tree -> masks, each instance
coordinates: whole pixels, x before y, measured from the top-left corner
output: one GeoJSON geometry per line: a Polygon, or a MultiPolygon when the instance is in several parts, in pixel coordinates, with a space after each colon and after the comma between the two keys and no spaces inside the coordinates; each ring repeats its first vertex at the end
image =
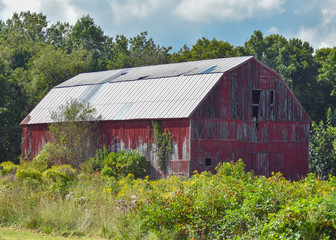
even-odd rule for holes
{"type": "Polygon", "coordinates": [[[4,28],[1,35],[2,40],[9,44],[13,46],[22,45],[33,45],[43,43],[45,42],[48,23],[46,19],[46,16],[41,13],[32,13],[29,11],[26,12],[14,13],[12,18],[8,19],[4,28]]]}
{"type": "Polygon", "coordinates": [[[317,53],[320,53],[319,57],[319,63],[321,64],[321,68],[319,70],[319,74],[318,78],[320,82],[322,82],[330,87],[330,91],[329,95],[332,96],[336,96],[336,47],[332,48],[334,49],[329,49],[328,53],[324,52],[325,54],[327,54],[322,57],[321,56],[321,52],[324,50],[321,50],[317,53]]]}
{"type": "Polygon", "coordinates": [[[90,63],[91,55],[87,51],[83,50],[73,51],[68,55],[64,50],[60,49],[56,49],[51,45],[46,45],[41,51],[32,58],[29,64],[29,73],[32,79],[30,83],[27,87],[27,93],[29,97],[29,103],[31,107],[32,107],[46,95],[49,90],[55,86],[76,75],[82,72],[90,71],[90,63]]]}
{"type": "Polygon", "coordinates": [[[83,49],[91,53],[91,58],[90,63],[92,71],[106,70],[106,64],[108,55],[111,50],[112,44],[112,38],[106,36],[100,26],[97,26],[94,21],[88,14],[79,19],[76,23],[72,28],[68,36],[67,46],[68,50],[76,50],[83,49]]]}
{"type": "Polygon", "coordinates": [[[228,43],[229,42],[219,41],[214,38],[210,40],[204,37],[197,40],[190,50],[185,44],[178,53],[173,54],[172,59],[173,62],[191,61],[220,58],[236,56],[236,53],[233,46],[228,43]]]}
{"type": "Polygon", "coordinates": [[[147,32],[142,32],[141,34],[136,36],[137,37],[130,38],[129,42],[129,46],[130,58],[133,67],[150,65],[154,65],[168,63],[170,59],[169,51],[171,50],[171,47],[163,47],[155,44],[152,38],[147,39],[147,32]]]}
{"type": "Polygon", "coordinates": [[[104,50],[105,44],[107,41],[108,37],[104,35],[104,33],[100,26],[97,26],[94,22],[94,20],[90,17],[89,13],[88,15],[81,17],[72,28],[72,29],[69,35],[69,41],[74,45],[78,47],[80,46],[81,47],[89,51],[98,51],[103,52],[104,50]]]}
{"type": "Polygon", "coordinates": [[[329,107],[327,114],[327,120],[325,124],[322,120],[318,125],[314,121],[312,124],[312,128],[310,137],[309,154],[309,171],[314,173],[320,176],[324,179],[328,178],[330,174],[336,176],[336,130],[335,123],[336,111],[332,112],[329,107]]]}
{"type": "Polygon", "coordinates": [[[244,44],[245,47],[247,51],[250,55],[254,55],[257,58],[262,61],[264,57],[265,53],[265,46],[263,33],[259,30],[255,31],[254,32],[250,37],[244,44]]]}
{"type": "Polygon", "coordinates": [[[122,35],[117,35],[116,40],[113,44],[111,51],[109,54],[109,58],[107,66],[108,69],[124,68],[151,65],[162,64],[170,62],[170,56],[169,52],[171,49],[171,47],[162,47],[155,44],[153,38],[147,39],[147,32],[142,32],[141,34],[129,39],[122,35]]]}
{"type": "Polygon", "coordinates": [[[71,33],[72,27],[69,23],[62,23],[58,21],[56,24],[51,25],[51,27],[47,29],[47,42],[51,44],[57,48],[67,49],[67,45],[69,38],[69,34],[71,33]]]}
{"type": "Polygon", "coordinates": [[[0,143],[0,163],[6,161],[10,161],[17,162],[19,161],[18,157],[21,153],[21,129],[19,124],[23,117],[22,113],[24,108],[25,100],[25,96],[22,94],[20,86],[14,83],[10,84],[3,75],[0,75],[0,130],[1,134],[0,143]]]}
{"type": "Polygon", "coordinates": [[[58,164],[69,164],[77,169],[83,161],[84,162],[95,155],[96,150],[98,147],[99,136],[98,131],[98,121],[99,117],[96,116],[96,111],[86,102],[74,100],[70,100],[65,104],[60,106],[57,110],[52,112],[51,117],[53,121],[49,127],[50,131],[49,140],[52,146],[48,146],[49,151],[57,153],[57,155],[51,153],[52,161],[58,164]]]}

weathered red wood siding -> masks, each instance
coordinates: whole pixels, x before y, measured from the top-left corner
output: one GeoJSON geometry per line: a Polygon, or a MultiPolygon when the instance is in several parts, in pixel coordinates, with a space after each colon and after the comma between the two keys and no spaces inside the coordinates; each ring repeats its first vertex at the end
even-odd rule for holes
{"type": "Polygon", "coordinates": [[[171,158],[164,173],[158,171],[155,145],[150,143],[154,140],[152,124],[151,120],[140,120],[118,121],[107,121],[101,123],[101,128],[104,145],[110,147],[113,151],[117,151],[131,149],[136,149],[144,154],[151,161],[152,167],[152,172],[153,176],[164,175],[180,175],[189,176],[190,144],[189,119],[163,119],[165,120],[160,120],[164,129],[170,131],[173,135],[173,140],[174,146],[171,158]]]}
{"type": "Polygon", "coordinates": [[[48,125],[46,124],[39,124],[35,125],[22,125],[22,133],[23,137],[22,142],[22,158],[25,159],[33,159],[42,149],[46,141],[46,132],[48,129],[48,125]]]}
{"type": "Polygon", "coordinates": [[[214,88],[191,117],[191,160],[190,172],[207,170],[214,171],[219,162],[235,160],[241,158],[245,161],[247,170],[253,170],[258,174],[269,176],[273,172],[281,171],[287,178],[296,179],[308,172],[308,150],[310,123],[309,118],[290,91],[278,75],[271,71],[255,60],[252,60],[240,67],[223,75],[221,80],[215,89],[214,88]],[[260,95],[258,115],[253,120],[252,90],[260,90],[260,95]],[[205,166],[205,158],[211,158],[211,166],[205,166]],[[274,93],[273,104],[270,99],[274,93]]]}
{"type": "MultiPolygon", "coordinates": [[[[173,135],[173,144],[174,142],[173,152],[170,160],[165,172],[161,172],[157,170],[157,162],[155,144],[150,144],[154,139],[152,124],[151,120],[139,120],[117,121],[102,121],[100,124],[100,129],[102,138],[101,141],[103,145],[109,148],[113,151],[117,152],[121,150],[126,150],[135,149],[143,153],[151,162],[154,167],[152,171],[153,176],[164,175],[180,175],[189,176],[190,174],[189,168],[190,152],[190,140],[189,119],[167,119],[165,120],[160,120],[164,129],[169,130],[173,135]]],[[[33,159],[41,151],[46,140],[46,131],[49,129],[47,124],[41,125],[29,125],[23,126],[23,144],[22,146],[23,158],[28,159],[33,159]]]]}

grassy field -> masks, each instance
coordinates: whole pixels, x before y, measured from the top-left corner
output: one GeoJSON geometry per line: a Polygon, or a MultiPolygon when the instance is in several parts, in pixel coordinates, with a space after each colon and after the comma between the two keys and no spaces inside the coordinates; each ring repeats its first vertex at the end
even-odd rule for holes
{"type": "Polygon", "coordinates": [[[39,240],[43,239],[54,240],[98,240],[98,238],[74,237],[65,237],[48,235],[34,232],[30,230],[17,229],[13,228],[8,228],[0,227],[0,240],[39,240]]]}
{"type": "Polygon", "coordinates": [[[49,169],[43,172],[23,166],[17,166],[16,175],[8,170],[0,178],[0,225],[12,227],[20,226],[33,232],[4,228],[0,234],[0,239],[63,239],[64,236],[81,238],[82,236],[121,240],[126,239],[148,240],[181,239],[247,239],[336,239],[336,178],[331,176],[326,180],[322,180],[311,174],[299,181],[288,181],[278,173],[268,178],[245,172],[245,166],[241,160],[235,163],[225,163],[217,168],[217,175],[206,172],[194,174],[192,178],[172,177],[168,179],[151,180],[147,177],[135,179],[134,174],[119,178],[104,176],[99,172],[92,174],[78,173],[66,166],[49,169]],[[46,234],[40,236],[32,231],[46,234]]]}

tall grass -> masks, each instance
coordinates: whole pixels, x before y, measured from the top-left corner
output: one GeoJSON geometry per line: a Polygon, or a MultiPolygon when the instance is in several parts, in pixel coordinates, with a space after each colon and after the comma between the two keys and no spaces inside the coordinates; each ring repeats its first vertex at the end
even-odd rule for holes
{"type": "Polygon", "coordinates": [[[0,177],[0,225],[29,228],[49,234],[100,237],[108,239],[329,239],[336,239],[336,180],[332,177],[323,182],[312,175],[298,182],[289,182],[278,173],[269,178],[255,176],[253,173],[244,173],[244,164],[240,161],[236,163],[226,163],[219,167],[216,176],[206,172],[199,174],[195,173],[191,179],[175,177],[153,181],[148,179],[136,179],[131,175],[118,179],[111,177],[104,177],[97,173],[89,175],[82,173],[66,178],[55,173],[41,174],[41,177],[25,172],[21,178],[8,171],[0,177]]]}

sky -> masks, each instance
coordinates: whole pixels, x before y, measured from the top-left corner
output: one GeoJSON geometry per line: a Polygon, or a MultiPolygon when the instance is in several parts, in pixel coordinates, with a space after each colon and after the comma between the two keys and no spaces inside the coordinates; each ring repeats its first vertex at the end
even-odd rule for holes
{"type": "Polygon", "coordinates": [[[278,34],[288,38],[298,38],[309,43],[316,49],[336,46],[336,0],[0,0],[0,19],[4,21],[12,17],[14,12],[27,11],[42,13],[47,16],[47,20],[52,24],[58,22],[68,22],[73,25],[84,15],[89,14],[103,30],[105,34],[114,37],[118,34],[133,37],[145,31],[149,32],[147,36],[153,38],[155,44],[166,47],[173,46],[172,52],[178,51],[185,44],[190,47],[199,39],[203,37],[226,41],[235,46],[242,46],[247,39],[252,35],[254,30],[261,30],[265,36],[272,34],[278,34]]]}

